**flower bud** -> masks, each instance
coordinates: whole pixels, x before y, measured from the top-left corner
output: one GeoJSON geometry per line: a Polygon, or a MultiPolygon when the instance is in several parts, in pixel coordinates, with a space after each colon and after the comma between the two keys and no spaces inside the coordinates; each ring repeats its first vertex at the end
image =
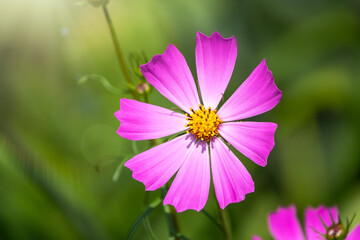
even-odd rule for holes
{"type": "Polygon", "coordinates": [[[139,83],[136,87],[136,91],[140,94],[145,94],[143,93],[148,92],[150,91],[150,87],[149,83],[145,82],[143,82],[139,83]]]}
{"type": "Polygon", "coordinates": [[[327,231],[325,237],[328,240],[341,240],[345,239],[346,235],[347,235],[347,231],[345,227],[340,223],[335,223],[333,224],[327,228],[327,231]]]}

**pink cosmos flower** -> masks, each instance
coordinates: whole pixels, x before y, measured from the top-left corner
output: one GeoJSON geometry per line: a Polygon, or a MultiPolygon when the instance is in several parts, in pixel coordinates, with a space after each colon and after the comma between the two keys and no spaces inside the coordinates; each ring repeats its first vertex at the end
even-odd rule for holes
{"type": "MultiPolygon", "coordinates": [[[[360,224],[352,231],[348,235],[348,226],[344,226],[339,219],[339,216],[337,207],[332,207],[328,208],[324,206],[320,206],[317,208],[307,208],[305,212],[305,227],[306,239],[304,236],[298,219],[297,219],[295,206],[287,207],[280,207],[277,212],[271,213],[268,218],[268,223],[271,234],[275,240],[319,240],[323,239],[330,240],[360,240],[360,224]]],[[[252,240],[261,240],[259,236],[254,236],[252,240]]]]}
{"type": "Polygon", "coordinates": [[[196,85],[189,68],[184,57],[174,45],[170,43],[163,55],[155,55],[150,62],[140,67],[142,73],[149,83],[155,87],[160,93],[185,112],[181,113],[133,100],[125,99],[120,99],[120,110],[114,114],[121,123],[117,132],[120,136],[132,140],[145,140],[158,138],[181,132],[184,134],[135,156],[124,164],[133,172],[133,178],[143,183],[147,191],[153,191],[164,185],[177,172],[176,176],[164,200],[164,204],[172,204],[179,212],[189,209],[200,211],[204,206],[208,197],[210,182],[210,165],[217,199],[222,209],[230,203],[242,201],[246,194],[254,191],[254,183],[250,175],[243,165],[226,145],[225,141],[231,144],[244,155],[260,166],[266,166],[268,156],[274,145],[274,135],[277,125],[269,122],[263,122],[239,121],[268,111],[278,104],[281,98],[281,91],[276,87],[273,77],[264,60],[259,64],[248,78],[222,106],[217,112],[217,110],[233,71],[237,54],[237,45],[234,37],[225,40],[217,31],[208,37],[198,32],[196,40],[196,65],[201,98],[198,94],[196,85]]]}

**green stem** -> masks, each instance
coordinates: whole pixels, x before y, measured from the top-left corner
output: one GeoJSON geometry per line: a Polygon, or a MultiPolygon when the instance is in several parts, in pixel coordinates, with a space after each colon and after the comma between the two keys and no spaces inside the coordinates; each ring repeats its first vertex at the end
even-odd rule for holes
{"type": "MultiPolygon", "coordinates": [[[[177,233],[181,232],[179,230],[179,226],[178,222],[175,208],[171,205],[169,206],[170,208],[170,212],[172,220],[174,227],[174,229],[176,232],[177,233]]],[[[181,239],[177,236],[175,236],[175,238],[176,240],[180,240],[181,239]]]]}
{"type": "Polygon", "coordinates": [[[148,92],[144,92],[144,101],[147,103],[149,103],[149,96],[148,92]]]}
{"type": "MultiPolygon", "coordinates": [[[[118,60],[122,71],[126,81],[129,85],[133,85],[131,78],[127,70],[126,64],[124,60],[123,54],[122,54],[119,42],[114,28],[112,22],[110,15],[107,8],[106,4],[103,5],[103,10],[108,24],[112,39],[115,49],[118,60]]],[[[135,91],[131,89],[129,89],[134,99],[138,99],[137,95],[135,91]]]]}
{"type": "MultiPolygon", "coordinates": [[[[168,206],[170,210],[171,220],[175,233],[180,233],[180,230],[177,217],[176,213],[177,213],[175,208],[173,207],[175,206],[170,205],[168,206]]],[[[180,236],[179,238],[176,234],[175,236],[171,236],[171,237],[175,237],[175,240],[180,240],[180,236]]],[[[168,183],[166,185],[168,189],[170,186],[170,184],[168,183]]]]}
{"type": "Polygon", "coordinates": [[[218,204],[218,210],[220,217],[220,221],[221,221],[224,232],[225,238],[227,240],[231,240],[232,238],[231,239],[231,234],[230,227],[226,219],[225,212],[225,210],[221,209],[221,208],[218,204]]]}

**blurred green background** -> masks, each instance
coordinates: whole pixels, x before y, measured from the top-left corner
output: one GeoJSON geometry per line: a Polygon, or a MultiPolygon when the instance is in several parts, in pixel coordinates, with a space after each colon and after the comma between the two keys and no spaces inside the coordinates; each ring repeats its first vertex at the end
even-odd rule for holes
{"type": "MultiPolygon", "coordinates": [[[[131,98],[130,93],[114,94],[107,92],[97,80],[78,85],[78,78],[88,74],[97,74],[105,77],[115,87],[122,88],[123,76],[117,61],[107,24],[102,10],[82,1],[58,0],[14,0],[0,2],[0,239],[123,239],[131,226],[145,208],[144,201],[146,194],[142,184],[132,179],[130,171],[124,168],[118,180],[113,182],[114,172],[122,158],[132,154],[132,143],[115,134],[119,124],[113,115],[119,108],[119,98],[131,98]]],[[[269,240],[266,216],[280,205],[296,204],[301,220],[306,206],[331,205],[338,204],[342,217],[350,217],[360,209],[360,2],[356,0],[281,1],[189,0],[176,1],[156,0],[110,0],[108,7],[126,60],[131,53],[144,53],[149,57],[163,53],[169,43],[176,45],[186,58],[192,72],[196,76],[194,51],[196,30],[208,35],[217,30],[225,37],[235,36],[238,44],[238,56],[231,82],[225,94],[226,99],[240,85],[265,56],[276,82],[283,93],[282,101],[274,110],[252,119],[259,121],[270,121],[278,123],[275,148],[270,155],[266,168],[259,167],[241,154],[236,153],[254,178],[256,190],[241,203],[229,205],[226,209],[231,222],[234,239],[249,239],[256,233],[269,240]]],[[[190,239],[222,239],[222,233],[201,213],[188,211],[178,214],[181,232],[190,239]]],[[[157,207],[149,218],[157,239],[168,239],[168,232],[162,207],[157,207]]],[[[217,218],[216,202],[212,187],[205,209],[217,218]]],[[[150,99],[152,103],[166,107],[174,106],[154,90],[150,99]]],[[[133,239],[151,239],[141,224],[133,239]]],[[[139,144],[140,152],[148,147],[145,141],[139,144]]],[[[160,192],[150,193],[150,199],[156,197],[160,192]]],[[[354,222],[360,223],[360,213],[354,222]]]]}

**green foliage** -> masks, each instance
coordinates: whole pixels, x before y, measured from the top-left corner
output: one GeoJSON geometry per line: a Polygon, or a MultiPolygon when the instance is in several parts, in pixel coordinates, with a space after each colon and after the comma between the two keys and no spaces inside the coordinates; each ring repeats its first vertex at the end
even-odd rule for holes
{"type": "Polygon", "coordinates": [[[124,163],[129,159],[127,158],[123,158],[120,162],[115,171],[113,177],[113,181],[117,181],[118,180],[124,166],[124,163]]]}
{"type": "Polygon", "coordinates": [[[154,200],[149,205],[143,212],[135,222],[131,228],[126,238],[128,240],[132,239],[133,236],[135,232],[140,225],[145,219],[154,209],[155,208],[162,202],[162,200],[161,198],[157,198],[154,200]]]}
{"type": "MultiPolygon", "coordinates": [[[[169,239],[169,214],[165,219],[162,207],[144,207],[144,186],[131,178],[131,171],[123,167],[124,161],[149,148],[148,141],[130,142],[115,133],[120,124],[113,114],[119,109],[119,98],[131,98],[128,88],[138,91],[141,100],[168,108],[175,107],[156,91],[148,88],[139,68],[154,55],[163,53],[169,43],[175,44],[185,57],[192,71],[196,77],[194,54],[196,30],[208,35],[217,30],[225,37],[236,36],[238,47],[238,56],[232,79],[224,97],[228,98],[264,57],[275,78],[276,83],[283,92],[282,102],[272,111],[250,120],[276,122],[278,126],[275,139],[276,145],[269,158],[267,168],[261,168],[234,151],[252,175],[256,188],[244,201],[227,207],[232,226],[234,239],[249,239],[255,232],[269,240],[266,216],[280,205],[297,204],[300,219],[307,205],[338,205],[344,220],[360,210],[360,124],[360,96],[357,92],[360,88],[360,21],[358,1],[265,1],[223,1],[217,0],[185,1],[91,1],[96,5],[107,4],[134,86],[125,85],[124,76],[119,66],[102,10],[89,4],[71,4],[78,1],[17,1],[1,2],[0,34],[0,239],[120,239],[132,232],[133,239],[169,239]]],[[[223,234],[216,222],[216,202],[212,186],[205,212],[188,211],[178,214],[181,233],[189,239],[221,239],[223,234]]],[[[149,199],[156,199],[160,191],[150,192],[149,199]]],[[[353,227],[360,222],[359,213],[353,221],[353,227]]],[[[173,230],[171,235],[186,238],[173,230]]]]}
{"type": "Polygon", "coordinates": [[[116,94],[121,96],[121,95],[125,93],[127,88],[134,89],[132,86],[126,85],[124,82],[124,86],[125,90],[122,90],[122,91],[114,87],[110,84],[108,80],[101,76],[94,74],[90,74],[92,75],[87,75],[83,76],[78,80],[78,84],[83,84],[89,81],[99,81],[102,85],[108,92],[116,94]]]}

